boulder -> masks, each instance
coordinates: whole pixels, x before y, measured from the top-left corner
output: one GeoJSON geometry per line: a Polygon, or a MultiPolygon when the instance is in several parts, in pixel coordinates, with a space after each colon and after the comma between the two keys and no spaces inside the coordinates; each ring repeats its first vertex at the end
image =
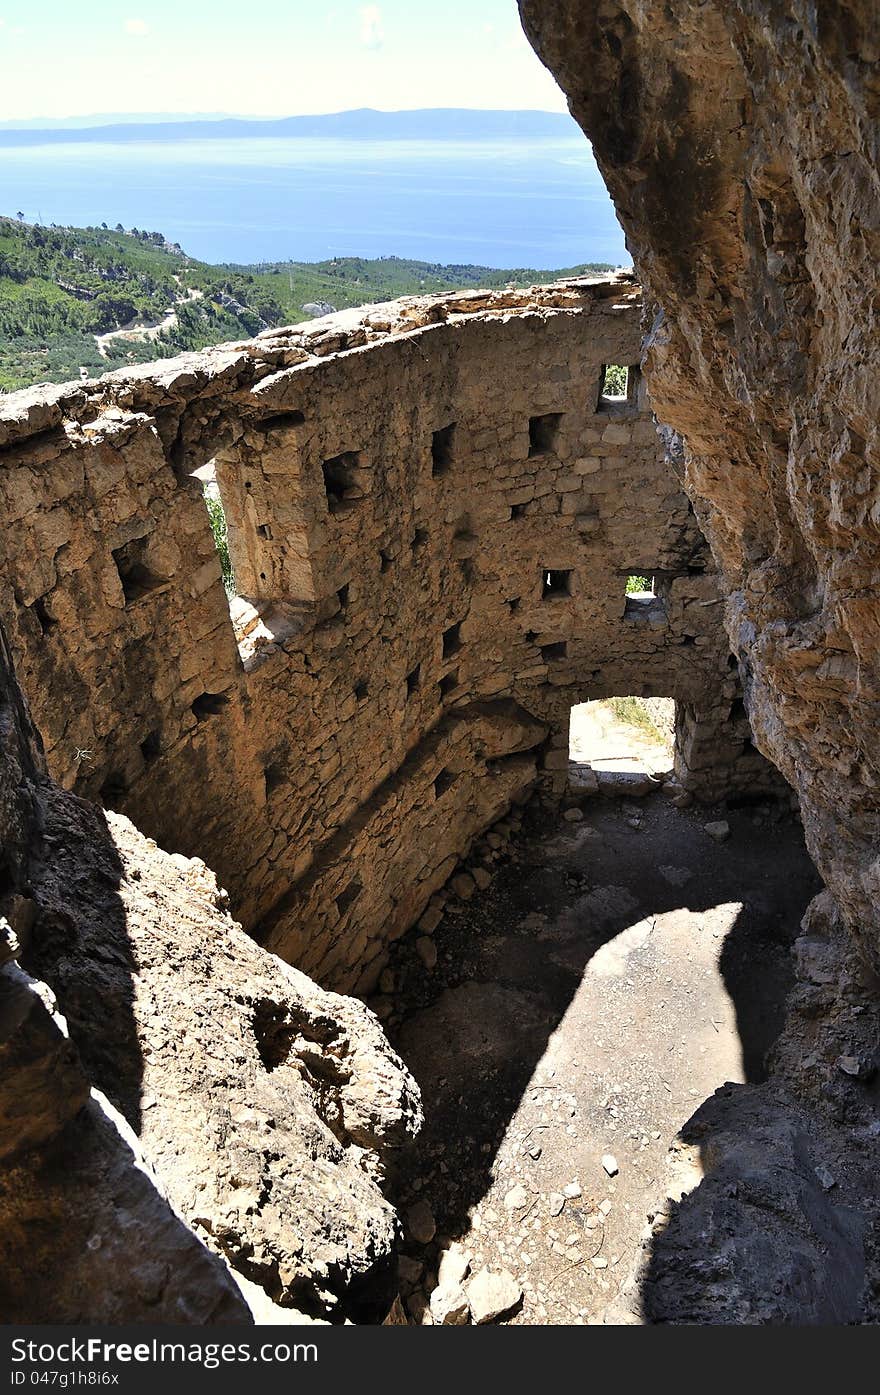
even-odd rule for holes
{"type": "Polygon", "coordinates": [[[441,1284],[431,1293],[430,1304],[431,1315],[435,1325],[454,1326],[465,1325],[469,1322],[470,1312],[468,1297],[460,1285],[452,1284],[441,1284]]]}
{"type": "Polygon", "coordinates": [[[522,1302],[522,1289],[512,1274],[506,1270],[493,1271],[484,1267],[465,1287],[474,1325],[481,1325],[494,1321],[511,1313],[522,1302]]]}

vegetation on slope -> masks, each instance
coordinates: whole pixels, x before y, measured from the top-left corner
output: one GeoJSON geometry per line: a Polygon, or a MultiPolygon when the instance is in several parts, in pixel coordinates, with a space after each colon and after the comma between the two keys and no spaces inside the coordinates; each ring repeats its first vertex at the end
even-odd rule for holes
{"type": "Polygon", "coordinates": [[[412,294],[529,283],[609,268],[607,264],[587,264],[562,271],[524,268],[498,270],[469,265],[445,266],[391,257],[371,260],[351,257],[315,263],[290,262],[252,266],[214,266],[194,260],[157,232],[106,227],[81,229],[33,225],[0,216],[0,391],[9,391],[38,382],[58,382],[77,377],[82,366],[92,374],[230,340],[249,337],[263,329],[309,318],[303,306],[324,301],[340,309],[412,294]],[[152,326],[150,337],[96,339],[115,331],[152,326]]]}
{"type": "MultiPolygon", "coordinates": [[[[637,728],[641,734],[661,744],[672,754],[674,747],[674,743],[668,731],[663,729],[655,720],[651,709],[644,698],[632,696],[610,698],[606,704],[619,722],[637,728]]],[[[674,705],[671,700],[663,699],[659,701],[670,704],[670,713],[674,713],[674,705]]]]}

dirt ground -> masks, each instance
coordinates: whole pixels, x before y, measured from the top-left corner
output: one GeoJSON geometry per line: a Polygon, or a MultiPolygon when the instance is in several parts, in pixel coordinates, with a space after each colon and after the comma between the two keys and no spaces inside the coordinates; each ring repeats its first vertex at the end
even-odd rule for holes
{"type": "Polygon", "coordinates": [[[391,1038],[422,1086],[427,1118],[423,1135],[399,1182],[401,1210],[427,1200],[438,1229],[433,1243],[406,1245],[402,1289],[417,1322],[434,1285],[439,1255],[450,1239],[462,1241],[475,1272],[484,1266],[510,1271],[524,1295],[510,1322],[530,1324],[598,1322],[630,1274],[642,1231],[667,1194],[666,1149],[695,1108],[723,1082],[761,1079],[765,1052],[778,1033],[791,972],[789,953],[804,907],[820,887],[796,821],[768,807],[735,811],[674,808],[662,793],[636,803],[599,798],[585,802],[581,821],[552,821],[533,808],[490,887],[465,903],[451,903],[435,933],[437,967],[427,971],[410,935],[397,946],[391,1038]],[[718,844],[703,827],[718,817],[729,820],[730,838],[718,844]]]}

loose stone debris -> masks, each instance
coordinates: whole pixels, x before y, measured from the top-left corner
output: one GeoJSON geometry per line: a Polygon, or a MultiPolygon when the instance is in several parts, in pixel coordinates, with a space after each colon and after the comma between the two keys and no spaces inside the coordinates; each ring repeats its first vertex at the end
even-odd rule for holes
{"type": "Polygon", "coordinates": [[[779,820],[772,845],[763,832],[763,810],[726,815],[733,834],[722,849],[704,833],[705,811],[681,811],[661,793],[642,802],[643,833],[636,843],[616,799],[585,802],[582,821],[548,821],[538,802],[523,809],[518,828],[484,844],[496,857],[492,886],[459,910],[448,900],[432,934],[439,958],[429,974],[409,935],[396,945],[389,966],[396,983],[389,1020],[393,1039],[429,1101],[425,1131],[401,1179],[405,1202],[430,1199],[438,1234],[424,1246],[407,1244],[399,1273],[403,1300],[411,1322],[459,1323],[462,1289],[469,1300],[469,1322],[601,1323],[627,1287],[644,1234],[665,1224],[668,1191],[679,1184],[667,1149],[698,1104],[725,1081],[743,1078],[743,1055],[754,1072],[779,1025],[791,970],[786,937],[793,937],[815,884],[796,823],[779,820]],[[502,1272],[511,1306],[480,1296],[498,1291],[502,1272]],[[751,1005],[756,982],[762,999],[751,1005]]]}

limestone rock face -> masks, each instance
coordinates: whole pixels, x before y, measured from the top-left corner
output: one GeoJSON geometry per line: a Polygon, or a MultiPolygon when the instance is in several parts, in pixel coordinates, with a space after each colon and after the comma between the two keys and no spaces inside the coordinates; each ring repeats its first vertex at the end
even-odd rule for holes
{"type": "Polygon", "coordinates": [[[321,1311],[368,1284],[381,1298],[396,1236],[396,1216],[378,1187],[389,1151],[408,1140],[422,1122],[418,1091],[372,1014],[360,1003],[321,990],[310,979],[259,948],[224,911],[215,878],[201,862],[163,853],[123,816],[105,813],[58,790],[47,794],[46,832],[54,854],[37,884],[46,928],[28,959],[54,988],[89,1076],[127,1119],[174,1205],[205,1243],[281,1304],[321,1311]]]}
{"type": "Polygon", "coordinates": [[[787,1101],[762,1088],[727,1086],[704,1104],[687,1124],[678,1150],[692,1150],[710,1170],[708,1180],[672,1207],[667,1228],[656,1237],[642,1276],[642,1317],[651,1322],[693,1324],[843,1324],[864,1321],[866,1218],[840,1187],[828,1187],[822,1160],[830,1145],[830,1133],[816,1125],[815,1115],[797,1115],[787,1101]]]}
{"type": "Polygon", "coordinates": [[[5,1086],[0,1094],[0,1159],[6,1160],[55,1136],[61,1126],[78,1113],[88,1097],[88,1085],[72,1042],[52,1009],[54,1005],[46,988],[22,972],[15,963],[8,963],[0,974],[0,1068],[5,1086]]]}
{"type": "MultiPolygon", "coordinates": [[[[40,748],[10,666],[5,636],[0,628],[0,1058],[0,1310],[7,1322],[62,1321],[118,1322],[142,1318],[160,1322],[251,1322],[250,1313],[224,1263],[211,1253],[174,1210],[147,1163],[131,1129],[103,1096],[93,1089],[49,987],[24,972],[15,961],[26,951],[30,935],[43,929],[35,892],[42,861],[52,850],[45,826],[45,782],[40,748]]],[[[89,884],[87,849],[75,875],[80,886],[89,884]]],[[[57,927],[75,930],[68,916],[57,927]]]]}
{"type": "Polygon", "coordinates": [[[719,1324],[782,1324],[877,1323],[878,1315],[877,1257],[872,1235],[878,1216],[876,1180],[880,1155],[876,1091],[865,1077],[875,1064],[880,1025],[880,1001],[868,989],[869,972],[842,924],[828,891],[813,899],[795,950],[798,978],[784,1031],[772,1049],[772,1077],[760,1086],[727,1084],[702,1104],[684,1127],[669,1155],[669,1201],[653,1222],[632,1281],[606,1315],[605,1321],[719,1324]],[[852,1060],[867,1068],[853,1076],[844,1068],[852,1060]]]}
{"type": "Polygon", "coordinates": [[[520,0],[525,29],[591,140],[655,314],[645,363],[656,415],[684,437],[684,480],[720,567],[727,596],[727,626],[744,675],[748,710],[758,744],[799,792],[809,846],[864,954],[880,965],[880,863],[877,850],[880,758],[875,732],[880,691],[880,622],[876,600],[880,566],[880,494],[877,258],[880,251],[877,136],[880,12],[870,0],[814,6],[802,0],[685,0],[670,7],[647,0],[520,0]]]}
{"type": "Polygon", "coordinates": [[[865,1236],[876,1221],[877,1113],[867,1079],[877,1035],[876,969],[880,963],[877,706],[880,689],[877,589],[880,573],[877,334],[879,12],[868,0],[813,6],[793,0],[687,0],[668,6],[645,0],[520,0],[525,29],[591,140],[646,290],[648,338],[644,363],[657,416],[668,426],[668,446],[720,567],[728,632],[738,659],[754,738],[799,793],[808,846],[833,895],[814,900],[797,953],[799,980],[768,1083],[724,1088],[683,1129],[677,1153],[695,1152],[701,1182],[656,1223],[634,1291],[637,1319],[670,1322],[847,1322],[876,1320],[876,1258],[865,1236]],[[841,934],[835,902],[853,940],[841,934]]]}
{"type": "Polygon", "coordinates": [[[284,1322],[295,1309],[383,1317],[391,1299],[396,1217],[380,1188],[386,1160],[420,1126],[418,1089],[363,1004],[328,993],[257,946],[222,908],[226,898],[203,863],[165,854],[121,816],[110,815],[52,785],[42,772],[40,749],[17,688],[0,630],[0,948],[0,1308],[8,1322],[252,1322],[257,1311],[284,1322]]]}
{"type": "Polygon", "coordinates": [[[222,1323],[251,1324],[253,1316],[229,1271],[176,1212],[124,1118],[94,1089],[84,1108],[44,1146],[20,1152],[4,1167],[0,1186],[0,1259],[0,1304],[6,1322],[27,1323],[56,1319],[71,1323],[119,1323],[145,1321],[181,1324],[222,1323]]]}

